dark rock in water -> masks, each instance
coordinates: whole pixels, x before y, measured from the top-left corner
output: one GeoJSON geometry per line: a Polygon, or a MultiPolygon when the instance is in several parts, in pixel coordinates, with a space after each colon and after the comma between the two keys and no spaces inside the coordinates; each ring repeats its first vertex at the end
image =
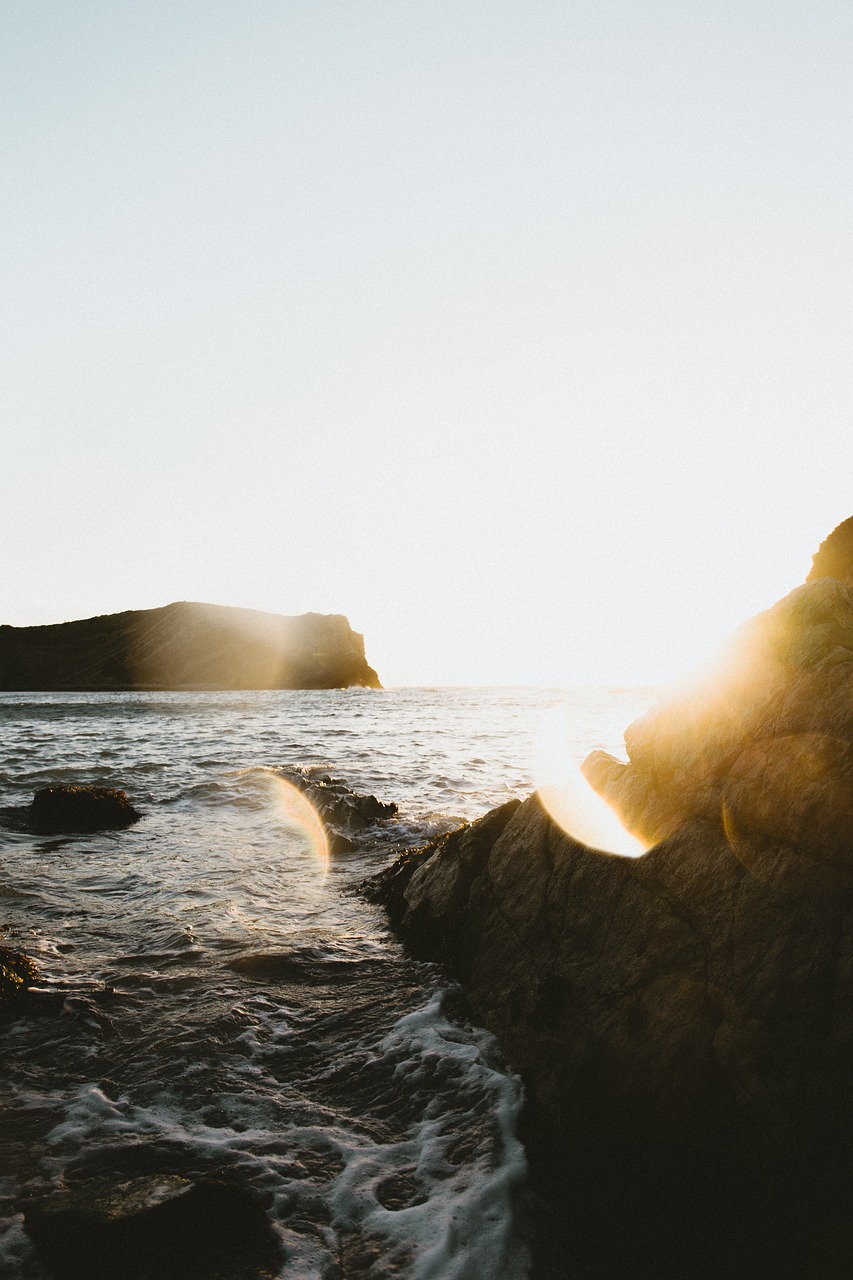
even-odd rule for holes
{"type": "Polygon", "coordinates": [[[424,847],[406,852],[394,863],[361,887],[366,897],[385,906],[392,921],[417,956],[444,961],[458,977],[467,978],[472,949],[477,946],[476,927],[482,921],[472,919],[473,931],[459,933],[445,925],[462,920],[472,906],[470,894],[474,881],[484,870],[491,848],[519,807],[520,801],[512,800],[477,821],[440,836],[424,847]],[[416,886],[426,877],[433,888],[425,900],[418,895],[416,886]],[[438,876],[430,874],[438,867],[442,868],[438,876]]]}
{"type": "Polygon", "coordinates": [[[131,803],[125,792],[117,789],[92,786],[58,785],[39,790],[34,796],[30,812],[30,821],[33,829],[42,834],[53,834],[67,832],[90,832],[127,827],[142,817],[131,803]]]}
{"type": "Polygon", "coordinates": [[[273,771],[299,790],[310,803],[322,821],[326,833],[329,852],[333,854],[351,852],[376,825],[397,814],[398,806],[392,802],[381,802],[373,795],[361,795],[354,792],[344,783],[310,767],[301,769],[280,767],[273,771]]]}
{"type": "Polygon", "coordinates": [[[311,769],[300,769],[280,767],[275,772],[303,792],[325,822],[339,830],[357,834],[376,823],[398,814],[398,806],[392,802],[381,802],[373,794],[361,795],[354,792],[343,782],[311,769]]]}
{"type": "Polygon", "coordinates": [[[821,544],[813,559],[812,567],[807,577],[807,582],[826,577],[834,578],[853,584],[853,516],[839,524],[821,544]]]}
{"type": "Polygon", "coordinates": [[[119,1206],[57,1201],[30,1208],[25,1215],[25,1227],[41,1258],[58,1280],[254,1280],[278,1275],[281,1263],[280,1243],[264,1209],[252,1195],[237,1185],[212,1179],[201,1181],[159,1203],[125,1211],[119,1206]]]}
{"type": "Polygon", "coordinates": [[[0,1016],[15,1012],[21,1008],[22,1000],[31,984],[36,980],[38,975],[35,963],[23,953],[0,946],[0,1016]]]}
{"type": "Polygon", "coordinates": [[[316,988],[331,981],[338,983],[343,980],[357,981],[363,973],[364,965],[353,961],[314,955],[295,949],[290,951],[270,952],[256,952],[233,958],[228,967],[235,972],[258,981],[276,981],[297,985],[305,984],[316,988]]]}
{"type": "Polygon", "coordinates": [[[363,637],[352,631],[345,616],[310,614],[293,617],[202,603],[180,602],[156,609],[131,611],[53,625],[30,627],[0,626],[0,690],[267,689],[316,689],[355,686],[379,688],[377,673],[366,663],[363,637]]]}

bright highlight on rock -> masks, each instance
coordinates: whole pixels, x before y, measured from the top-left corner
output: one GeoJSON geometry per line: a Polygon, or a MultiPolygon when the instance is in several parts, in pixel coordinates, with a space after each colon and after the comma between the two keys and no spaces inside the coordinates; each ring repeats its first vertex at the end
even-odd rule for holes
{"type": "Polygon", "coordinates": [[[553,707],[542,720],[537,742],[535,776],[539,798],[551,817],[571,837],[595,849],[624,856],[637,857],[649,847],[625,829],[613,811],[587,781],[573,757],[570,727],[563,708],[553,707]]]}

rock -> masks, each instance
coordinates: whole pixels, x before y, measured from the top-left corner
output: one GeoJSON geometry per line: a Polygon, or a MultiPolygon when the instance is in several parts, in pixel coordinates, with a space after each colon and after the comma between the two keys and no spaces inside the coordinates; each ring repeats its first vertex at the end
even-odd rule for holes
{"type": "Polygon", "coordinates": [[[619,814],[626,826],[649,844],[668,837],[689,821],[700,818],[746,835],[787,842],[817,858],[853,867],[853,585],[824,577],[805,584],[738,630],[719,665],[702,679],[655,707],[626,730],[627,765],[597,751],[582,766],[586,777],[619,814]]]}
{"type": "Polygon", "coordinates": [[[363,636],[353,632],[344,616],[309,614],[293,617],[202,603],[180,602],[156,609],[131,611],[47,626],[27,627],[0,626],[0,690],[268,689],[294,688],[380,687],[377,673],[366,663],[363,636]]]}
{"type": "Polygon", "coordinates": [[[845,1195],[853,1189],[853,885],[835,866],[769,838],[726,836],[719,822],[692,821],[638,860],[597,852],[569,838],[533,796],[521,805],[510,805],[400,861],[370,884],[367,894],[384,903],[396,928],[414,954],[440,960],[463,987],[474,1019],[494,1032],[528,1092],[527,1137],[537,1174],[555,1204],[556,1232],[571,1263],[560,1275],[818,1276],[813,1259],[851,1237],[845,1195]]]}
{"type": "Polygon", "coordinates": [[[22,1000],[31,984],[36,980],[38,975],[35,963],[23,953],[0,946],[0,1015],[5,1015],[17,1011],[21,1006],[22,1000]]]}
{"type": "Polygon", "coordinates": [[[103,830],[124,828],[139,820],[141,816],[131,803],[124,791],[87,785],[58,785],[42,789],[35,793],[30,811],[30,821],[33,829],[42,835],[69,832],[93,832],[103,830]]]}
{"type": "Polygon", "coordinates": [[[853,583],[853,516],[838,525],[821,544],[813,559],[812,567],[806,581],[811,581],[824,577],[829,577],[853,583]]]}
{"type": "Polygon", "coordinates": [[[279,767],[273,771],[305,795],[322,821],[326,833],[329,852],[335,854],[350,852],[380,823],[398,814],[398,806],[392,802],[381,802],[373,794],[363,795],[353,792],[343,781],[331,777],[310,766],[302,768],[279,767]]]}
{"type": "Polygon", "coordinates": [[[66,1197],[31,1207],[25,1214],[25,1228],[56,1280],[253,1280],[280,1274],[280,1244],[264,1209],[249,1192],[229,1182],[206,1179],[190,1186],[179,1186],[177,1194],[141,1208],[90,1201],[83,1197],[66,1197]]]}
{"type": "Polygon", "coordinates": [[[440,962],[461,983],[473,1018],[495,1033],[527,1091],[526,1136],[542,1195],[551,1206],[551,1274],[576,1277],[647,1276],[818,1278],[847,1275],[853,1243],[853,641],[853,581],[842,581],[842,560],[827,558],[844,544],[837,531],[817,555],[812,579],[738,630],[717,667],[678,691],[626,729],[627,763],[596,751],[584,763],[585,776],[651,849],[637,860],[601,853],[575,841],[555,824],[537,797],[501,809],[398,861],[368,886],[412,952],[440,962]]]}

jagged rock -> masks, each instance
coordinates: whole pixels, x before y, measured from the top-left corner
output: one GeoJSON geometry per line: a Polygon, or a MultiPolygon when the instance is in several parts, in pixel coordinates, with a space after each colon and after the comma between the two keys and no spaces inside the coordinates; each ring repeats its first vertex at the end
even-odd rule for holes
{"type": "Polygon", "coordinates": [[[330,853],[343,853],[355,849],[360,839],[379,823],[397,814],[398,806],[392,802],[381,802],[373,794],[361,795],[352,791],[343,781],[331,777],[312,767],[300,768],[280,767],[273,771],[305,795],[322,821],[325,829],[330,853]]]}
{"type": "Polygon", "coordinates": [[[46,626],[28,627],[0,626],[0,690],[81,690],[330,688],[352,686],[380,688],[377,673],[366,663],[363,636],[352,631],[345,616],[310,614],[292,617],[210,604],[179,602],[157,609],[139,610],[46,626]]]}
{"type": "Polygon", "coordinates": [[[384,903],[396,928],[417,955],[440,960],[461,983],[474,1018],[494,1032],[528,1090],[527,1132],[535,1173],[553,1207],[553,1231],[566,1257],[549,1274],[606,1280],[615,1275],[829,1280],[849,1273],[853,1235],[853,584],[841,580],[843,566],[819,553],[812,579],[740,629],[717,668],[649,712],[626,730],[627,763],[597,751],[584,764],[585,775],[651,849],[629,860],[588,848],[561,831],[535,796],[402,858],[372,883],[367,894],[384,903]]]}
{"type": "Polygon", "coordinates": [[[558,1191],[558,1217],[567,1229],[571,1276],[650,1275],[822,1275],[809,1267],[848,1221],[841,1188],[853,1188],[853,884],[837,869],[771,840],[727,838],[719,824],[694,821],[638,860],[603,854],[571,840],[534,798],[508,806],[396,863],[368,886],[368,896],[385,903],[393,923],[414,954],[440,960],[463,985],[473,1018],[497,1034],[510,1063],[521,1073],[529,1097],[528,1136],[540,1177],[558,1191]],[[799,1195],[796,1218],[788,1218],[787,1195],[799,1195]]]}
{"type": "Polygon", "coordinates": [[[189,1186],[179,1184],[165,1200],[139,1208],[131,1198],[128,1205],[116,1204],[116,1197],[63,1197],[30,1208],[25,1215],[25,1228],[57,1280],[255,1280],[280,1274],[280,1243],[262,1206],[249,1192],[232,1183],[208,1179],[189,1186]]]}
{"type": "Polygon", "coordinates": [[[586,778],[615,809],[629,829],[649,843],[666,838],[686,822],[700,817],[738,832],[784,841],[821,859],[853,864],[853,586],[825,577],[799,587],[736,632],[716,670],[651,710],[625,730],[628,764],[596,751],[583,763],[586,778]]]}
{"type": "Polygon", "coordinates": [[[812,567],[807,577],[808,582],[824,577],[829,577],[853,583],[853,516],[839,524],[821,544],[813,559],[812,567]]]}
{"type": "Polygon", "coordinates": [[[104,787],[73,785],[57,785],[41,789],[35,793],[30,810],[30,822],[33,829],[41,834],[54,834],[66,832],[93,832],[103,830],[124,828],[139,820],[141,816],[131,803],[124,791],[104,787]]]}

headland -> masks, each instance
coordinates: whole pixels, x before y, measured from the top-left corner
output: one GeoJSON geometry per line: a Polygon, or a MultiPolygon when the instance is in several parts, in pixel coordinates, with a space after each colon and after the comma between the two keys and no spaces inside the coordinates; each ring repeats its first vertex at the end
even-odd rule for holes
{"type": "Polygon", "coordinates": [[[159,608],[129,611],[49,625],[25,627],[0,626],[0,691],[70,691],[324,689],[346,687],[380,688],[378,674],[366,661],[363,636],[352,630],[345,616],[310,613],[293,617],[214,604],[179,602],[159,608]]]}

